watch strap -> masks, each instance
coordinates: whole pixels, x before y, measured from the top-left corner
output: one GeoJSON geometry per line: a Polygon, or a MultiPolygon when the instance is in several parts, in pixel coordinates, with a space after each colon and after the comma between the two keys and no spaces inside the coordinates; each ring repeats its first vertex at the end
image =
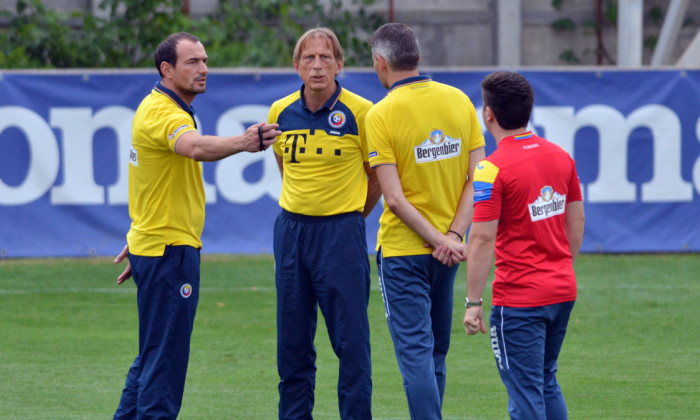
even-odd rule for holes
{"type": "Polygon", "coordinates": [[[482,301],[481,297],[478,301],[470,301],[468,297],[466,298],[465,299],[465,308],[468,308],[478,306],[482,306],[482,301]]]}

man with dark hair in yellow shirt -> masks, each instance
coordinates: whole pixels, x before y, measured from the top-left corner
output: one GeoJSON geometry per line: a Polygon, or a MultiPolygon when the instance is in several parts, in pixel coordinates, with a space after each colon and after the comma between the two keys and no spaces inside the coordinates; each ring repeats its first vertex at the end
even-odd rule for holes
{"type": "Polygon", "coordinates": [[[201,234],[203,229],[205,200],[200,161],[215,161],[240,152],[255,152],[267,149],[280,133],[276,124],[257,123],[240,136],[224,137],[202,135],[197,132],[191,103],[197,95],[206,91],[208,57],[203,46],[195,36],[181,32],[168,36],[157,48],[154,62],[162,79],[141,103],[134,116],[129,164],[129,211],[132,222],[127,238],[127,245],[115,259],[116,264],[128,257],[128,265],[117,281],[119,285],[132,276],[137,287],[137,300],[139,316],[139,352],[127,375],[126,384],[113,419],[176,419],[181,405],[189,356],[190,340],[199,294],[201,234]]]}

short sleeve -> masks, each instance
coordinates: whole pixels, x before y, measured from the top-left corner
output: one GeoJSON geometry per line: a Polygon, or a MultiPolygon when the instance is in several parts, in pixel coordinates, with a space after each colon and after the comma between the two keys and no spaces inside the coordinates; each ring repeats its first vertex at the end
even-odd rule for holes
{"type": "Polygon", "coordinates": [[[183,134],[192,131],[196,131],[192,117],[190,115],[183,112],[178,112],[167,117],[164,124],[166,139],[169,149],[174,150],[177,142],[183,134]]]}
{"type": "Polygon", "coordinates": [[[367,109],[364,109],[357,120],[361,151],[363,160],[363,162],[369,162],[369,148],[367,138],[366,123],[367,109]]]}
{"type": "Polygon", "coordinates": [[[569,182],[567,198],[567,202],[582,201],[583,198],[580,186],[580,181],[577,172],[575,163],[573,159],[571,159],[572,163],[572,167],[571,174],[569,182]]]}
{"type": "Polygon", "coordinates": [[[396,159],[388,129],[385,120],[376,105],[370,109],[365,118],[365,127],[368,151],[369,164],[372,167],[383,164],[396,164],[396,159]]]}
{"type": "Polygon", "coordinates": [[[468,106],[470,110],[470,115],[471,119],[470,123],[471,133],[470,131],[469,152],[470,152],[485,146],[485,138],[484,140],[482,129],[477,116],[475,107],[474,106],[467,96],[468,106]]]}
{"type": "Polygon", "coordinates": [[[473,222],[482,222],[500,219],[503,190],[499,177],[500,169],[488,160],[482,160],[476,166],[474,174],[474,209],[473,222]]]}

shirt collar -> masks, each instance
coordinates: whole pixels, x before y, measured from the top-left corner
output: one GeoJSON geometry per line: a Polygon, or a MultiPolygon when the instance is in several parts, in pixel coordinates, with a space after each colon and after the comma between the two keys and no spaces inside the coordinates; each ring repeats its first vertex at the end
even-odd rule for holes
{"type": "Polygon", "coordinates": [[[509,143],[513,141],[528,140],[532,139],[534,137],[534,133],[532,131],[528,131],[517,135],[505,137],[500,143],[503,143],[505,140],[508,144],[509,143]]]}
{"type": "MultiPolygon", "coordinates": [[[[338,101],[342,90],[340,82],[336,78],[335,81],[337,88],[336,90],[329,100],[325,103],[321,109],[326,108],[329,110],[333,110],[334,107],[338,101]]],[[[302,84],[300,91],[300,99],[302,107],[310,111],[306,105],[304,101],[304,94],[305,84],[302,84]]]]}
{"type": "Polygon", "coordinates": [[[517,141],[519,140],[523,140],[532,138],[534,135],[532,131],[528,131],[514,136],[513,135],[513,139],[517,141]]]}
{"type": "Polygon", "coordinates": [[[188,105],[173,91],[163,86],[161,82],[157,82],[154,88],[156,91],[168,97],[169,98],[192,117],[194,124],[195,128],[197,128],[196,122],[194,118],[195,112],[194,107],[188,105]]]}
{"type": "Polygon", "coordinates": [[[414,76],[400,80],[396,82],[389,88],[389,93],[396,88],[407,85],[429,81],[431,80],[431,77],[426,75],[420,75],[418,76],[414,76]]]}

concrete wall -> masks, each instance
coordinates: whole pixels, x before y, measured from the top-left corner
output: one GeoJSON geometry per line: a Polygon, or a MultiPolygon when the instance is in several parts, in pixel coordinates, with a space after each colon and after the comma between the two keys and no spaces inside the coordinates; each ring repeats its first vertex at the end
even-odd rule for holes
{"type": "MultiPolygon", "coordinates": [[[[412,25],[423,47],[423,64],[433,66],[497,66],[497,0],[394,0],[394,20],[412,25]]],[[[523,66],[553,66],[573,64],[559,58],[565,50],[572,50],[584,65],[596,65],[597,40],[592,24],[596,21],[595,0],[562,0],[560,10],[552,7],[552,0],[521,0],[522,10],[521,62],[523,66]],[[557,31],[552,28],[552,22],[562,18],[569,18],[577,25],[574,31],[557,31]]],[[[700,1],[691,0],[686,15],[694,21],[692,25],[682,29],[671,57],[672,62],[676,62],[700,29],[700,1]]],[[[644,36],[658,36],[662,25],[655,26],[649,16],[649,11],[657,6],[666,11],[671,0],[644,0],[645,19],[644,26],[644,36]]],[[[617,32],[614,24],[606,23],[603,28],[603,44],[614,61],[617,54],[617,32]]],[[[390,0],[380,0],[371,9],[388,17],[390,0]]],[[[644,48],[643,63],[647,65],[651,61],[652,50],[644,48]]],[[[343,0],[349,6],[352,0],[343,0]]],[[[606,60],[603,64],[612,64],[606,60]]]]}
{"type": "MultiPolygon", "coordinates": [[[[394,21],[407,23],[415,30],[422,48],[422,65],[427,66],[494,66],[498,64],[497,44],[497,0],[393,0],[394,21]]],[[[522,5],[521,65],[526,66],[553,66],[574,64],[561,60],[560,55],[569,49],[586,65],[596,65],[597,40],[591,24],[596,21],[595,0],[562,0],[560,10],[552,7],[552,0],[520,0],[522,5]],[[550,25],[559,18],[569,18],[576,24],[576,30],[569,32],[555,31],[550,25]]],[[[694,21],[692,25],[682,29],[671,57],[671,62],[677,61],[693,39],[700,28],[700,0],[691,0],[686,15],[694,21]]],[[[644,36],[658,36],[662,25],[655,26],[649,17],[649,11],[656,6],[665,11],[671,0],[644,0],[645,19],[644,26],[644,36]]],[[[88,10],[101,0],[46,0],[48,5],[59,10],[88,10]]],[[[617,34],[614,24],[606,23],[603,30],[604,45],[611,57],[616,60],[617,34]]],[[[219,0],[190,0],[190,9],[193,16],[216,12],[219,0]]],[[[367,9],[389,18],[389,0],[375,0],[375,4],[367,9]]],[[[0,10],[13,10],[17,0],[0,0],[0,10]]],[[[652,50],[644,47],[642,63],[647,64],[651,61],[652,50]]],[[[351,0],[343,0],[344,4],[351,9],[358,6],[351,0]]],[[[603,64],[612,64],[606,59],[603,64]]],[[[327,4],[330,0],[321,0],[327,4]]]]}

